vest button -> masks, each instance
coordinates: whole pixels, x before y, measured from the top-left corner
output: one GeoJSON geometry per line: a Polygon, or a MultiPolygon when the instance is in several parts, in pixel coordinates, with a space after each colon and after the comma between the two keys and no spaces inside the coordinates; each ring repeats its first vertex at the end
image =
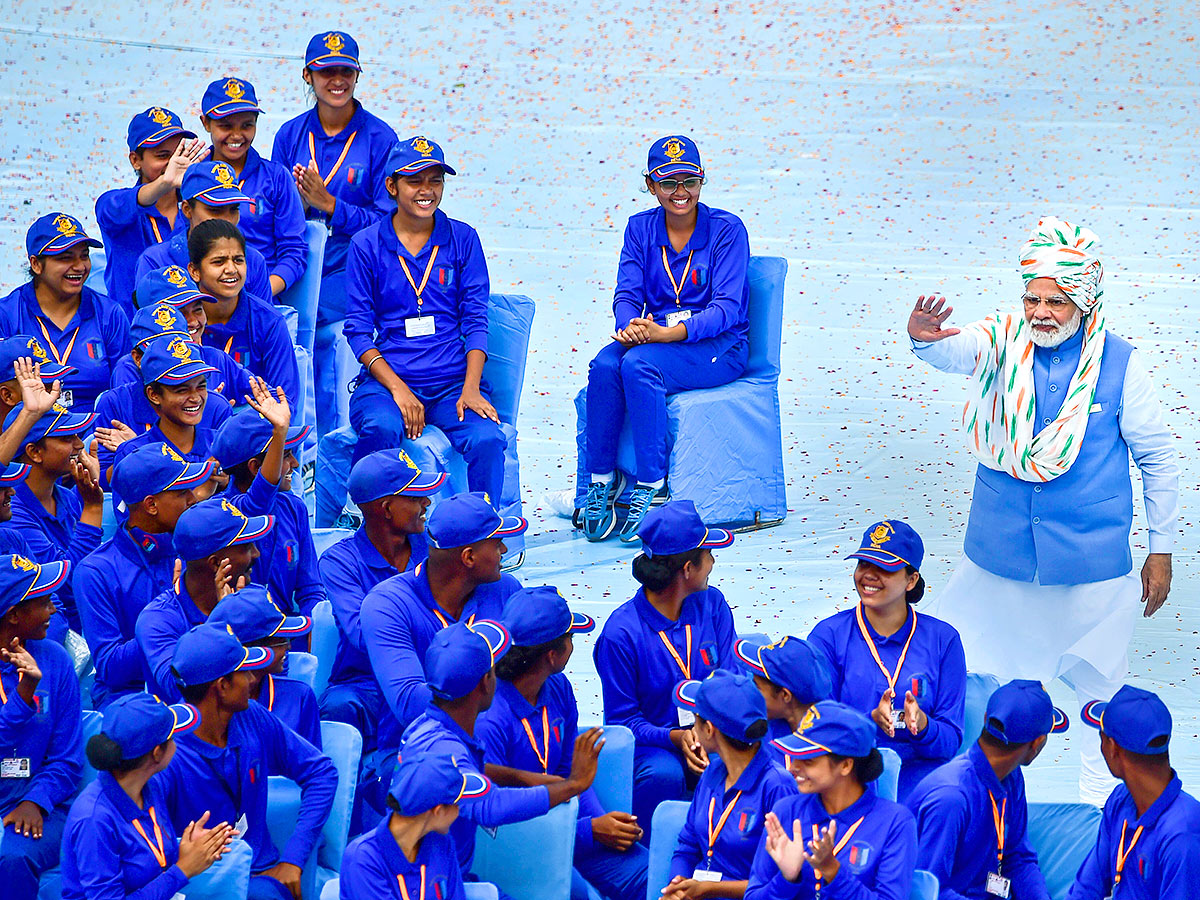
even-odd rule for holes
{"type": "Polygon", "coordinates": [[[1052,358],[1052,364],[1056,364],[1060,363],[1060,358],[1056,356],[1052,358]]]}
{"type": "Polygon", "coordinates": [[[1034,490],[1034,493],[1041,493],[1042,491],[1042,487],[1040,486],[1035,486],[1033,490],[1034,490]]]}
{"type": "Polygon", "coordinates": [[[1033,524],[1040,524],[1041,519],[1039,518],[1041,517],[1034,516],[1032,520],[1033,524]]]}
{"type": "Polygon", "coordinates": [[[1049,387],[1050,392],[1057,392],[1058,389],[1056,385],[1052,384],[1049,387]]]}

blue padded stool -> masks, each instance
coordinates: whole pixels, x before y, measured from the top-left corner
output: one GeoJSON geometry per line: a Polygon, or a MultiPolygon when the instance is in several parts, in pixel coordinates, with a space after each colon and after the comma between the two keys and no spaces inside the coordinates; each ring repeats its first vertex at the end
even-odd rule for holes
{"type": "Polygon", "coordinates": [[[306,269],[301,278],[284,290],[278,297],[278,304],[294,307],[298,314],[298,322],[296,342],[312,354],[314,346],[317,313],[325,246],[328,232],[325,224],[310,220],[306,223],[305,236],[307,244],[306,269]]]}
{"type": "Polygon", "coordinates": [[[1096,842],[1102,818],[1102,811],[1093,805],[1080,803],[1029,803],[1027,833],[1030,845],[1037,854],[1039,867],[1045,879],[1050,896],[1056,900],[1064,899],[1082,863],[1096,842]]]}
{"type": "MultiPolygon", "coordinates": [[[[635,740],[631,729],[620,725],[602,725],[604,744],[599,757],[596,775],[592,787],[605,811],[631,812],[632,805],[635,740]]],[[[579,734],[593,727],[594,723],[579,726],[579,734]]]]}
{"type": "Polygon", "coordinates": [[[676,849],[678,838],[686,822],[689,803],[685,801],[664,801],[656,808],[652,818],[652,823],[647,876],[647,900],[660,900],[662,888],[669,882],[670,867],[672,858],[676,849]]]}
{"type": "MultiPolygon", "coordinates": [[[[751,257],[749,263],[749,356],[746,370],[740,378],[720,387],[679,392],[668,397],[668,440],[670,447],[667,482],[673,499],[692,499],[705,523],[732,525],[738,530],[751,530],[781,523],[787,514],[783,466],[781,422],[778,393],[784,296],[787,260],[776,257],[751,257]]],[[[590,479],[586,442],[586,387],[576,395],[577,427],[577,473],[576,510],[582,509],[590,479]]],[[[617,467],[628,474],[634,470],[634,458],[627,417],[620,441],[617,467]]]]}
{"type": "Polygon", "coordinates": [[[997,678],[992,674],[968,672],[965,699],[965,711],[963,729],[963,739],[957,754],[964,754],[978,738],[983,728],[987,704],[991,695],[1000,685],[997,678]]]}
{"type": "Polygon", "coordinates": [[[898,800],[898,782],[901,766],[901,759],[895,750],[885,747],[879,747],[879,751],[883,760],[883,773],[875,783],[878,796],[894,802],[898,800]]]}
{"type": "Polygon", "coordinates": [[[918,869],[914,871],[910,891],[909,900],[937,900],[940,892],[940,886],[938,878],[930,872],[918,869]]]}
{"type": "Polygon", "coordinates": [[[314,605],[311,616],[313,620],[313,628],[310,634],[310,650],[316,661],[312,685],[314,691],[320,699],[328,685],[340,640],[339,632],[330,600],[324,600],[314,605]]]}
{"type": "Polygon", "coordinates": [[[475,853],[472,870],[478,877],[494,885],[514,900],[569,900],[572,879],[575,832],[578,810],[578,797],[550,809],[546,815],[529,820],[501,826],[495,830],[495,838],[480,828],[477,832],[475,853]]]}
{"type": "MultiPolygon", "coordinates": [[[[498,414],[508,440],[501,511],[504,515],[521,515],[521,506],[516,426],[527,358],[529,340],[535,309],[534,301],[523,295],[491,294],[489,301],[488,357],[483,374],[490,387],[490,399],[498,414]]],[[[316,526],[327,527],[336,523],[346,503],[346,485],[357,436],[350,425],[321,436],[317,458],[316,526]]],[[[419,467],[448,472],[447,483],[433,500],[467,489],[465,465],[460,455],[454,452],[443,432],[434,426],[427,426],[423,435],[416,441],[405,441],[402,446],[419,467]]],[[[512,556],[524,553],[524,536],[505,540],[512,556]]]]}

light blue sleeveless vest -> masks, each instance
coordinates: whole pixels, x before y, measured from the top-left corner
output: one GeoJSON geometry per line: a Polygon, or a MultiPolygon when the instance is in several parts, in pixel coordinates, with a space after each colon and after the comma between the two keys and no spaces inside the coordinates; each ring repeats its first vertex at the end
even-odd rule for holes
{"type": "MultiPolygon", "coordinates": [[[[1129,470],[1129,450],[1119,431],[1119,415],[1126,369],[1133,346],[1110,331],[1106,336],[1098,385],[1080,451],[1070,471],[1045,484],[1026,482],[982,465],[978,467],[964,548],[967,557],[986,571],[1012,580],[1053,585],[1069,585],[1096,582],[1124,575],[1133,569],[1129,540],[1132,523],[1132,489],[1129,470]]],[[[1034,367],[1037,431],[1056,418],[1079,360],[1082,337],[1080,333],[1055,348],[1035,348],[1034,367]]]]}

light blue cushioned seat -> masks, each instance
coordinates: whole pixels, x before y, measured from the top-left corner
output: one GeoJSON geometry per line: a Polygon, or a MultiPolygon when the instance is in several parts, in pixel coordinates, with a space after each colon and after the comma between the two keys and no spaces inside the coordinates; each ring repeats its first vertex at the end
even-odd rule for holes
{"type": "Polygon", "coordinates": [[[1028,803],[1028,818],[1027,833],[1030,844],[1038,856],[1039,867],[1045,879],[1048,891],[1053,900],[1063,900],[1085,858],[1096,842],[1102,818],[1102,811],[1093,805],[1080,803],[1032,803],[1028,803]]]}
{"type": "Polygon", "coordinates": [[[686,821],[689,803],[685,801],[664,801],[655,809],[652,820],[647,877],[647,900],[660,900],[662,888],[668,883],[669,879],[671,861],[677,845],[677,840],[686,821]]]}
{"type": "Polygon", "coordinates": [[[514,900],[569,900],[572,878],[575,832],[579,798],[572,799],[551,809],[547,814],[533,819],[501,826],[495,830],[494,837],[482,828],[478,829],[472,872],[498,888],[514,900]]]}

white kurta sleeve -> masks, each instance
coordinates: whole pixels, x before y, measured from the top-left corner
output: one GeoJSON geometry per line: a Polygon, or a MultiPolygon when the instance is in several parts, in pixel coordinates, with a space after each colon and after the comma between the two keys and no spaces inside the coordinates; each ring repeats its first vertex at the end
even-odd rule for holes
{"type": "Polygon", "coordinates": [[[957,374],[969,375],[973,373],[980,354],[983,350],[984,337],[975,330],[963,331],[937,342],[921,342],[910,338],[913,352],[921,359],[941,371],[957,374]]]}
{"type": "Polygon", "coordinates": [[[1119,421],[1119,428],[1142,475],[1144,501],[1149,532],[1149,553],[1171,553],[1179,528],[1179,484],[1180,472],[1172,436],[1163,422],[1160,403],[1139,353],[1135,350],[1129,357],[1124,381],[1119,421]]]}

